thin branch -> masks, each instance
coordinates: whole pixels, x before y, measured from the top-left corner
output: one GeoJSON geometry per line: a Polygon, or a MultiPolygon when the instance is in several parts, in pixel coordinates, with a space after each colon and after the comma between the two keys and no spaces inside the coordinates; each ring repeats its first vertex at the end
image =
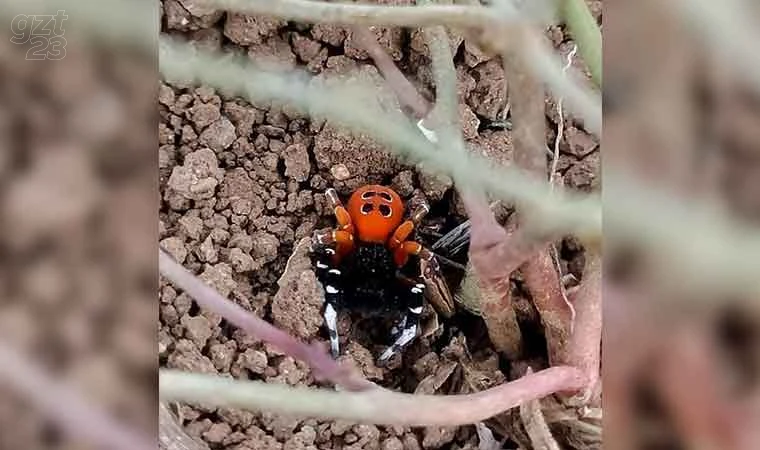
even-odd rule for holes
{"type": "Polygon", "coordinates": [[[472,266],[480,296],[479,310],[486,324],[490,339],[498,351],[502,352],[511,359],[517,359],[522,353],[522,336],[511,300],[510,274],[538,249],[533,240],[522,230],[507,232],[496,220],[484,197],[473,192],[464,191],[460,188],[464,205],[471,222],[470,233],[469,262],[472,266]]]}
{"type": "MultiPolygon", "coordinates": [[[[561,450],[553,436],[544,416],[539,399],[537,399],[525,403],[520,406],[520,416],[534,449],[547,450],[561,450]]],[[[533,371],[529,368],[525,375],[530,375],[533,371]]]]}
{"type": "MultiPolygon", "coordinates": [[[[496,349],[511,359],[517,359],[522,352],[522,336],[512,304],[509,276],[497,280],[480,276],[483,266],[498,266],[506,262],[501,260],[484,261],[484,257],[492,255],[489,248],[482,245],[483,242],[504,242],[507,236],[503,228],[496,222],[484,196],[472,192],[463,194],[463,201],[470,214],[472,233],[478,238],[472,238],[469,251],[470,255],[469,260],[474,270],[479,300],[478,309],[486,324],[489,336],[496,349]]],[[[462,136],[458,113],[457,80],[452,54],[448,42],[448,37],[443,26],[423,29],[432,60],[433,72],[436,84],[436,103],[430,115],[439,135],[457,149],[462,146],[462,136]]]]}
{"type": "Polygon", "coordinates": [[[85,440],[99,447],[121,450],[144,450],[155,449],[155,443],[145,435],[129,428],[116,421],[105,411],[88,402],[77,392],[68,387],[57,382],[5,343],[0,343],[0,383],[19,393],[44,415],[72,437],[85,440]]]}
{"type": "Polygon", "coordinates": [[[580,287],[573,297],[576,315],[572,334],[569,340],[566,354],[560,363],[571,365],[580,369],[588,380],[588,388],[585,394],[585,401],[595,403],[599,400],[591,397],[599,380],[601,367],[602,315],[602,265],[601,258],[596,254],[590,253],[586,255],[587,259],[582,281],[580,287]]]}
{"type": "Polygon", "coordinates": [[[548,241],[535,239],[528,230],[522,228],[510,234],[499,225],[482,197],[480,199],[474,192],[466,191],[462,193],[462,199],[471,222],[470,230],[470,260],[482,281],[493,284],[504,283],[507,278],[533,254],[548,243],[548,241]]]}
{"type": "Polygon", "coordinates": [[[382,425],[423,426],[454,426],[479,422],[528,401],[566,390],[575,391],[585,386],[578,370],[570,367],[553,367],[478,393],[463,395],[422,395],[398,393],[381,389],[374,389],[356,392],[336,392],[331,390],[302,387],[292,387],[282,384],[238,380],[214,375],[189,373],[163,369],[159,371],[159,394],[163,401],[178,401],[215,407],[240,408],[285,415],[330,420],[348,420],[355,422],[382,425]]]}
{"type": "Polygon", "coordinates": [[[289,355],[306,362],[311,366],[318,378],[327,379],[344,388],[354,390],[372,389],[377,386],[363,378],[346,366],[340,364],[330,357],[323,346],[316,343],[308,344],[302,342],[220,295],[216,290],[205,284],[175,261],[163,250],[159,248],[159,269],[161,274],[187,293],[202,307],[220,315],[231,323],[253,336],[276,347],[289,355]]]}

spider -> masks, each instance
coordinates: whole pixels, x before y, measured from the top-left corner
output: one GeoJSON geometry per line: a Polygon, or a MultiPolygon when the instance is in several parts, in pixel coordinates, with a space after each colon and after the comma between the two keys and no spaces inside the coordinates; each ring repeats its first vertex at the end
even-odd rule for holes
{"type": "Polygon", "coordinates": [[[326,196],[339,225],[333,230],[315,233],[312,248],[317,276],[325,291],[324,318],[329,334],[331,353],[336,359],[340,353],[337,326],[337,313],[342,309],[360,312],[369,315],[383,315],[402,313],[400,321],[391,329],[392,344],[377,359],[383,365],[407,346],[417,337],[425,296],[440,313],[449,317],[453,312],[452,296],[441,275],[439,265],[433,253],[415,241],[408,239],[418,224],[430,210],[426,203],[419,204],[404,221],[405,206],[400,196],[390,188],[379,185],[366,185],[354,191],[345,208],[334,189],[327,189],[326,196]]]}

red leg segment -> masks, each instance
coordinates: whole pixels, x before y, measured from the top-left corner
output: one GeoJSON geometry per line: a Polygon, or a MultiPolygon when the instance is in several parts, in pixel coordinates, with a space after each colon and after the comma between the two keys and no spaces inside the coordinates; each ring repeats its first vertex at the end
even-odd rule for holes
{"type": "Polygon", "coordinates": [[[401,247],[412,233],[415,227],[425,216],[429,212],[429,208],[426,203],[422,203],[413,211],[409,219],[400,224],[396,229],[388,242],[388,247],[394,251],[401,247]]]}
{"type": "Polygon", "coordinates": [[[334,246],[336,252],[332,256],[333,263],[337,264],[340,260],[354,249],[354,227],[350,215],[341,202],[336,191],[331,188],[326,191],[326,197],[338,223],[337,229],[330,232],[316,234],[316,239],[318,243],[323,245],[334,246]]]}

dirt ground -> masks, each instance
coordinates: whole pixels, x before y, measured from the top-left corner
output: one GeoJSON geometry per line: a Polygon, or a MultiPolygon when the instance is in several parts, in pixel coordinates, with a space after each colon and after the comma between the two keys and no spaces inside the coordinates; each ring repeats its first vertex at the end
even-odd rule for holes
{"type": "MultiPolygon", "coordinates": [[[[433,207],[418,238],[427,245],[466,218],[451,181],[430,176],[415,167],[402,164],[377,144],[290,112],[223,96],[208,87],[191,88],[161,84],[159,94],[160,244],[181,263],[238,304],[304,339],[327,339],[322,325],[320,287],[310,271],[277,283],[297,243],[313,231],[334,224],[323,194],[331,186],[345,198],[357,186],[371,182],[391,185],[404,198],[425,197],[433,207]]],[[[370,380],[407,392],[466,392],[485,388],[520,374],[520,363],[498,360],[480,318],[461,311],[431,336],[420,339],[405,351],[403,360],[387,368],[377,368],[372,361],[385,342],[384,327],[358,327],[355,318],[342,315],[339,326],[345,357],[354,359],[370,380]]],[[[336,26],[293,24],[284,21],[204,10],[189,0],[163,0],[162,31],[182,35],[208,48],[241,50],[257,60],[266,59],[291,67],[304,68],[318,77],[356,73],[382,80],[368,56],[356,43],[350,31],[336,26]]],[[[474,427],[415,429],[293,419],[241,411],[214,410],[181,406],[177,408],[186,431],[216,449],[391,449],[477,448],[477,435],[474,427]]],[[[306,366],[244,334],[213,314],[200,310],[192,300],[161,280],[159,346],[161,366],[295,385],[315,384],[306,366]]],[[[511,156],[511,134],[502,115],[507,105],[501,61],[487,56],[462,38],[452,37],[460,89],[460,110],[466,139],[508,163],[511,156]]],[[[562,141],[558,170],[565,185],[590,191],[598,186],[599,143],[569,121],[562,141]]],[[[434,100],[430,61],[419,30],[375,28],[378,40],[427,99],[434,100]]],[[[520,321],[531,337],[532,367],[546,366],[544,344],[536,314],[517,280],[514,284],[520,321]]],[[[570,239],[562,245],[563,269],[580,277],[584,259],[570,239]]],[[[553,149],[557,116],[555,102],[547,100],[547,145],[553,149]]],[[[572,46],[559,28],[550,31],[553,42],[566,54],[572,46]]],[[[461,264],[467,255],[448,255],[461,264]]],[[[514,448],[516,442],[508,440],[505,448],[514,448]]]]}

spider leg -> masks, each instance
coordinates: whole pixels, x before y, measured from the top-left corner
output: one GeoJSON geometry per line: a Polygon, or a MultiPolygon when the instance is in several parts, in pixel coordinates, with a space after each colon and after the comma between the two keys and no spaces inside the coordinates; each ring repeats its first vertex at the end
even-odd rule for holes
{"type": "Polygon", "coordinates": [[[339,357],[339,337],[337,329],[337,310],[339,306],[343,304],[344,287],[342,275],[340,270],[334,263],[334,258],[337,252],[331,247],[327,246],[323,246],[315,251],[316,257],[316,275],[318,279],[323,285],[325,294],[325,299],[323,315],[328,332],[330,341],[331,352],[334,358],[339,357]]]}
{"type": "Polygon", "coordinates": [[[335,189],[329,187],[325,193],[328,203],[332,209],[338,223],[338,229],[353,234],[354,228],[350,215],[343,205],[335,189]]]}
{"type": "Polygon", "coordinates": [[[415,228],[430,210],[429,206],[423,202],[411,213],[410,218],[399,225],[394,231],[388,242],[388,245],[391,250],[395,250],[403,244],[411,234],[415,228]]]}
{"type": "Polygon", "coordinates": [[[379,363],[383,364],[390,360],[394,355],[400,352],[412,342],[417,336],[419,325],[419,320],[423,310],[425,283],[420,279],[414,281],[404,278],[403,279],[406,290],[402,293],[406,306],[406,310],[404,315],[392,332],[392,337],[395,339],[392,345],[385,350],[378,359],[379,363]]]}
{"type": "Polygon", "coordinates": [[[403,267],[407,262],[410,255],[418,256],[420,260],[421,271],[420,276],[430,291],[428,298],[438,312],[449,318],[454,312],[454,302],[453,297],[441,273],[439,264],[434,254],[417,242],[411,241],[405,241],[394,250],[394,259],[398,267],[403,267]]]}
{"type": "Polygon", "coordinates": [[[339,337],[337,329],[337,312],[333,304],[326,301],[324,312],[325,325],[327,326],[330,342],[331,353],[334,359],[340,355],[339,337]]]}

